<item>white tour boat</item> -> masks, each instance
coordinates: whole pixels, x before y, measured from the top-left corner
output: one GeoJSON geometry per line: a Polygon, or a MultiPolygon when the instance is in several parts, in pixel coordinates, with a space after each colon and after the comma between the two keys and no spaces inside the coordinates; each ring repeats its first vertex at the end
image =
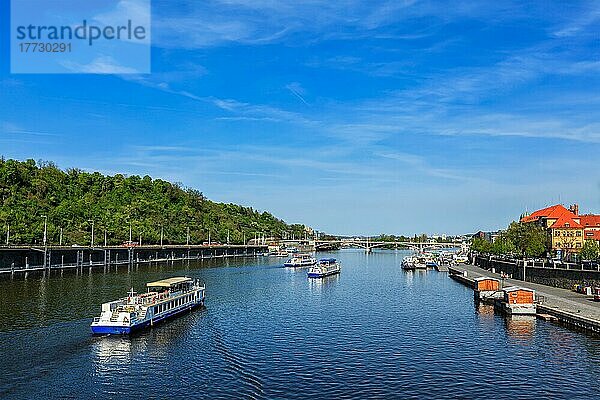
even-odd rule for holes
{"type": "Polygon", "coordinates": [[[317,262],[316,258],[313,257],[309,254],[296,254],[286,261],[283,265],[286,267],[306,267],[315,265],[317,262]]]}
{"type": "Polygon", "coordinates": [[[128,297],[103,304],[101,315],[93,320],[91,328],[93,334],[128,334],[135,330],[150,326],[165,319],[204,304],[205,296],[205,286],[199,280],[186,277],[174,277],[154,282],[147,283],[147,293],[137,294],[131,289],[128,297]]]}
{"type": "Polygon", "coordinates": [[[310,268],[308,272],[308,278],[319,278],[340,273],[341,269],[340,265],[335,258],[329,258],[325,259],[320,259],[316,265],[310,268]]]}

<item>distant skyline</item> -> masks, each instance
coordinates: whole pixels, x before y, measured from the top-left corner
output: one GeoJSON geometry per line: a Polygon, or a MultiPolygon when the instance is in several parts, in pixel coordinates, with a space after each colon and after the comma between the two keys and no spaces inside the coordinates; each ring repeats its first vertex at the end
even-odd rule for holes
{"type": "MultiPolygon", "coordinates": [[[[0,155],[9,158],[53,161],[61,168],[75,167],[99,172],[148,175],[196,188],[212,200],[237,203],[268,211],[289,222],[303,223],[321,231],[338,234],[454,234],[502,228],[525,211],[559,203],[578,203],[582,212],[600,212],[600,170],[597,165],[600,146],[600,2],[481,2],[387,1],[375,2],[344,1],[279,2],[258,0],[182,1],[152,1],[152,74],[129,75],[10,75],[8,2],[1,2],[0,121],[0,155]]],[[[120,72],[120,67],[107,57],[85,66],[85,71],[120,72]]],[[[122,0],[123,8],[135,5],[136,0],[122,0]]]]}

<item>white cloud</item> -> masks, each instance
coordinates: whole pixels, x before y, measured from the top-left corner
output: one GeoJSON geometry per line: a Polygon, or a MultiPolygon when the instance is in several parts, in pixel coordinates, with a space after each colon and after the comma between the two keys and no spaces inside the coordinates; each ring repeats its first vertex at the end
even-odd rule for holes
{"type": "Polygon", "coordinates": [[[61,63],[67,69],[74,73],[108,74],[138,74],[141,72],[133,68],[121,65],[117,60],[110,56],[99,56],[89,63],[87,64],[83,64],[68,60],[61,63]]]}

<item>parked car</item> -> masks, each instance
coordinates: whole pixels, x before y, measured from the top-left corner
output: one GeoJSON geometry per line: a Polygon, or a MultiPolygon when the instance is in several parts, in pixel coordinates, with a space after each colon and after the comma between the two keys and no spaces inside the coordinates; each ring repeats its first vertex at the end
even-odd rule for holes
{"type": "Polygon", "coordinates": [[[599,264],[599,262],[597,261],[587,260],[583,260],[582,263],[582,269],[589,270],[598,270],[599,264]]]}

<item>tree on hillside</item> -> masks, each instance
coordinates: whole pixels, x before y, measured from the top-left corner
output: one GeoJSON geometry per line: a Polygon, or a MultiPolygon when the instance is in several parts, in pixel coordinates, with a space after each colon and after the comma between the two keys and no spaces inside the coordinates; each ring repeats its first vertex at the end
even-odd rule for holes
{"type": "Polygon", "coordinates": [[[600,259],[600,247],[596,240],[586,240],[582,248],[580,255],[583,260],[596,260],[600,259]]]}
{"type": "Polygon", "coordinates": [[[206,199],[200,191],[147,176],[142,177],[121,175],[107,176],[97,172],[90,173],[77,169],[61,170],[51,163],[0,159],[0,229],[10,229],[10,244],[32,244],[41,242],[46,218],[49,243],[57,245],[62,231],[63,245],[91,243],[92,220],[95,228],[96,243],[103,243],[105,231],[110,244],[117,244],[129,239],[130,227],[134,241],[141,236],[144,243],[159,243],[163,231],[163,244],[181,244],[187,242],[188,230],[191,244],[197,244],[207,240],[209,233],[213,241],[225,242],[229,236],[231,243],[241,243],[257,235],[280,237],[284,234],[291,234],[297,237],[304,237],[305,225],[290,225],[268,213],[233,204],[216,203],[206,199]]]}

